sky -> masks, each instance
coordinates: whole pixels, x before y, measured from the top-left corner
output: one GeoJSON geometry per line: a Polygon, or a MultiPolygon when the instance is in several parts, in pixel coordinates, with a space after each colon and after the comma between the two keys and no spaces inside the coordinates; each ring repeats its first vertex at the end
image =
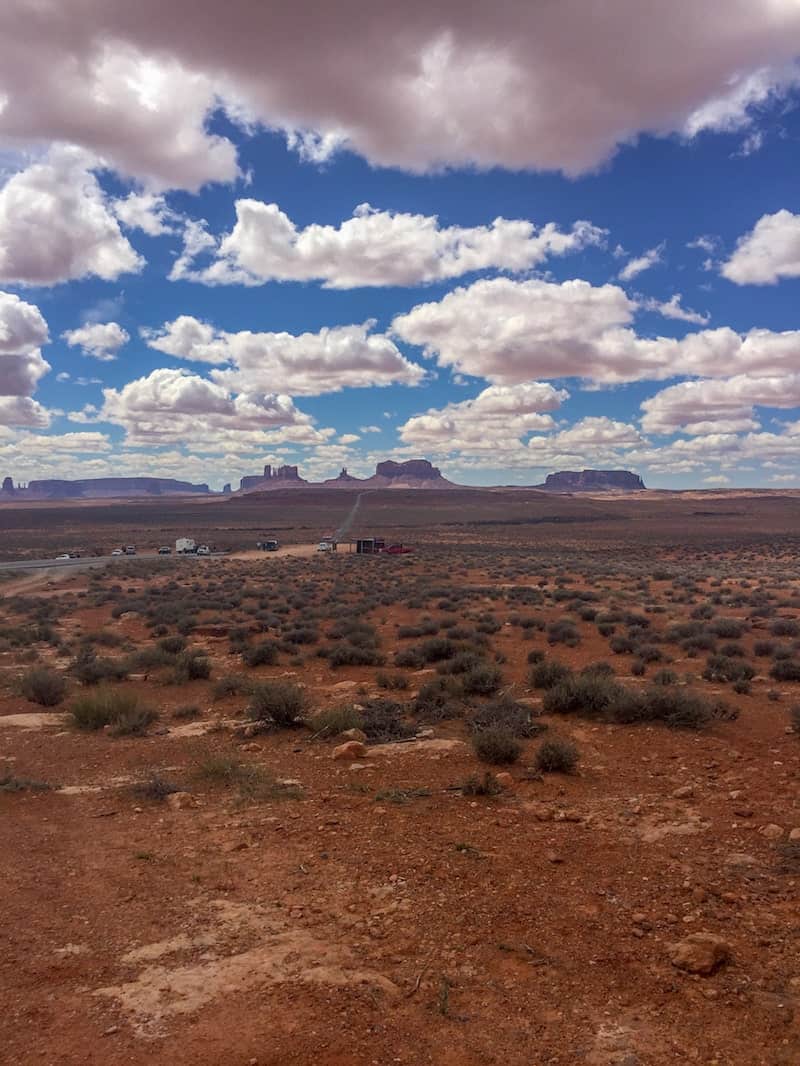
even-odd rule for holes
{"type": "Polygon", "coordinates": [[[800,487],[800,0],[613,0],[597,15],[583,2],[411,0],[401,5],[240,0],[136,0],[5,0],[0,10],[0,479],[167,476],[222,487],[269,464],[295,463],[307,479],[370,474],[380,459],[428,458],[462,484],[536,484],[555,469],[631,468],[653,488],[800,487]]]}

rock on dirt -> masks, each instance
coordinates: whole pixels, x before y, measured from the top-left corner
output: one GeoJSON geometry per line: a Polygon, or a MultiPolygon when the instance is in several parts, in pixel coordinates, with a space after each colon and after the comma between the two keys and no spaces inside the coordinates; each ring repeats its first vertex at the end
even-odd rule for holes
{"type": "Polygon", "coordinates": [[[361,730],[357,728],[353,728],[342,732],[340,735],[340,739],[344,742],[354,741],[363,744],[366,742],[367,738],[366,734],[361,730]]]}
{"type": "Polygon", "coordinates": [[[688,936],[683,940],[669,946],[670,960],[675,967],[690,973],[707,976],[712,974],[731,958],[731,948],[727,941],[717,935],[706,932],[697,932],[688,936]]]}
{"type": "Polygon", "coordinates": [[[339,745],[333,749],[332,756],[333,760],[355,760],[363,758],[367,755],[367,748],[363,742],[352,740],[339,745]]]}
{"type": "Polygon", "coordinates": [[[194,796],[184,791],[180,791],[169,794],[166,799],[167,805],[174,810],[182,810],[196,808],[198,804],[194,796]]]}

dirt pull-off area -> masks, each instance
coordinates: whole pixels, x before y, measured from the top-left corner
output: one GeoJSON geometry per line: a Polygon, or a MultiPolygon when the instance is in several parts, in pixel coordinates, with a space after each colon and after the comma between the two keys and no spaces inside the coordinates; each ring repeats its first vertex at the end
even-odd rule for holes
{"type": "Polygon", "coordinates": [[[304,1066],[589,1064],[593,1066],[788,1066],[800,1060],[800,571],[789,532],[779,545],[713,540],[693,553],[654,541],[623,556],[601,539],[583,544],[570,531],[562,546],[477,544],[468,550],[428,546],[402,558],[232,557],[206,569],[153,568],[147,560],[52,578],[34,589],[14,588],[0,600],[0,903],[5,941],[0,958],[0,1062],[23,1066],[304,1066]]]}

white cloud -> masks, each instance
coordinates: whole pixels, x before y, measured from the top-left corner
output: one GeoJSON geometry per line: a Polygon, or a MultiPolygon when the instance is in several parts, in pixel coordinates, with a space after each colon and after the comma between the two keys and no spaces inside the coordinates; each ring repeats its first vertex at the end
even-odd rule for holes
{"type": "Polygon", "coordinates": [[[371,425],[367,425],[365,426],[360,426],[359,429],[362,434],[374,433],[378,433],[382,432],[381,426],[371,425]]]}
{"type": "Polygon", "coordinates": [[[358,434],[350,433],[339,435],[338,439],[338,443],[346,446],[355,443],[361,439],[358,434]]]}
{"type": "Polygon", "coordinates": [[[140,193],[132,192],[126,197],[115,200],[111,205],[118,219],[128,228],[141,230],[150,236],[158,236],[174,232],[176,220],[180,217],[169,208],[163,196],[152,193],[140,193]]]}
{"type": "Polygon", "coordinates": [[[394,384],[417,385],[424,379],[425,370],[405,358],[391,339],[381,334],[370,334],[373,323],[325,328],[316,333],[292,334],[243,331],[228,334],[185,314],[157,330],[144,330],[143,335],[151,348],[188,360],[216,364],[232,363],[232,368],[212,371],[212,379],[235,392],[289,392],[293,395],[316,395],[335,392],[347,387],[373,387],[394,384]]]}
{"type": "Polygon", "coordinates": [[[721,268],[721,273],[729,280],[739,285],[752,284],[773,284],[782,278],[800,277],[800,216],[784,209],[772,214],[762,215],[751,232],[740,239],[734,252],[721,268]]]}
{"type": "Polygon", "coordinates": [[[90,275],[113,281],[123,273],[140,271],[144,262],[122,234],[116,219],[110,211],[101,188],[89,168],[94,162],[82,152],[59,147],[51,151],[47,158],[13,175],[0,190],[0,281],[16,284],[49,285],[90,275]]]}
{"type": "Polygon", "coordinates": [[[620,271],[618,276],[621,280],[626,281],[630,280],[661,262],[664,245],[662,244],[648,250],[641,256],[630,260],[620,271]]]}
{"type": "MultiPolygon", "coordinates": [[[[40,428],[46,428],[50,422],[50,415],[40,403],[25,395],[3,395],[2,379],[0,379],[0,426],[30,426],[40,428]]],[[[0,360],[0,371],[2,371],[2,364],[0,360]]]]}
{"type": "Polygon", "coordinates": [[[47,325],[40,311],[35,305],[25,302],[17,295],[0,291],[0,354],[15,354],[31,351],[48,342],[49,338],[47,325]]]}
{"type": "Polygon", "coordinates": [[[800,373],[758,377],[742,374],[727,379],[687,381],[668,387],[642,402],[642,426],[646,432],[669,434],[679,431],[694,435],[705,435],[710,432],[733,433],[759,428],[754,416],[754,406],[788,409],[800,406],[800,373]]]}
{"type": "Polygon", "coordinates": [[[73,330],[64,332],[61,337],[71,346],[80,347],[84,355],[90,356],[100,361],[112,361],[116,359],[118,351],[127,343],[130,338],[128,332],[115,322],[89,324],[73,330]]]}
{"type": "Polygon", "coordinates": [[[49,424],[50,416],[41,404],[31,398],[40,380],[51,368],[42,356],[38,346],[49,341],[47,324],[37,307],[22,300],[16,295],[0,291],[0,425],[7,426],[15,425],[44,427],[49,424]]]}
{"type": "Polygon", "coordinates": [[[565,390],[558,390],[548,383],[528,382],[512,386],[496,385],[486,388],[474,399],[450,404],[441,409],[433,409],[409,419],[398,429],[402,443],[422,451],[433,450],[436,454],[453,452],[470,455],[490,453],[495,460],[502,456],[507,458],[522,450],[521,440],[537,430],[546,430],[555,426],[551,415],[569,395],[565,390]]]}
{"type": "Polygon", "coordinates": [[[711,475],[704,478],[703,480],[705,484],[722,486],[730,484],[730,478],[725,475],[711,475]]]}
{"type": "Polygon", "coordinates": [[[753,330],[743,336],[726,327],[689,333],[682,339],[640,336],[629,326],[638,305],[617,286],[608,284],[596,287],[578,279],[559,284],[536,279],[521,281],[497,277],[453,290],[439,301],[421,304],[393,320],[392,331],[406,342],[423,347],[428,358],[435,356],[440,365],[497,383],[514,384],[534,379],[580,378],[604,385],[641,380],[658,380],[681,375],[720,377],[748,374],[764,376],[795,370],[800,359],[800,331],[753,330]]]}
{"type": "MultiPolygon", "coordinates": [[[[277,394],[248,394],[232,395],[226,387],[181,369],[161,368],[118,389],[103,389],[104,404],[100,413],[87,412],[88,420],[106,421],[124,426],[129,443],[140,444],[191,443],[199,450],[218,451],[238,442],[252,448],[280,442],[321,443],[333,434],[334,430],[316,430],[311,417],[299,411],[289,396],[277,394]]],[[[74,415],[73,420],[85,420],[74,415]]]]}
{"type": "Polygon", "coordinates": [[[709,322],[710,316],[683,307],[681,303],[682,297],[681,293],[676,293],[667,301],[659,301],[653,298],[645,298],[641,304],[645,309],[653,311],[669,319],[678,320],[700,325],[704,325],[709,322]]]}
{"type": "Polygon", "coordinates": [[[59,139],[86,146],[121,171],[161,185],[194,188],[206,181],[231,181],[238,173],[233,143],[209,130],[209,117],[218,106],[243,127],[259,123],[287,130],[306,158],[324,159],[341,143],[377,164],[421,171],[464,165],[559,169],[575,174],[595,167],[643,131],[660,135],[740,128],[772,97],[794,82],[792,62],[800,49],[800,11],[794,0],[730,0],[713,6],[690,0],[619,0],[593,19],[576,3],[466,7],[442,0],[390,5],[351,0],[345,17],[335,7],[284,0],[259,5],[247,0],[228,0],[221,26],[219,5],[211,0],[170,0],[167,18],[163,0],[84,0],[79,6],[8,0],[0,10],[0,135],[17,144],[59,139]]]}
{"type": "MultiPolygon", "coordinates": [[[[214,262],[202,269],[194,268],[192,255],[185,249],[174,266],[171,278],[197,280],[208,284],[227,283],[260,284],[269,281],[322,281],[326,287],[344,289],[362,286],[415,285],[456,277],[468,272],[490,269],[518,272],[531,269],[550,256],[558,256],[604,242],[606,232],[585,221],[576,222],[570,231],[564,232],[551,222],[538,229],[529,221],[497,218],[490,225],[470,227],[440,226],[438,217],[377,210],[365,203],[356,208],[353,217],[336,226],[313,223],[301,229],[275,204],[249,199],[236,200],[237,221],[231,233],[221,239],[214,262]]],[[[188,230],[187,238],[201,254],[211,249],[205,230],[199,240],[197,230],[188,230]]]]}

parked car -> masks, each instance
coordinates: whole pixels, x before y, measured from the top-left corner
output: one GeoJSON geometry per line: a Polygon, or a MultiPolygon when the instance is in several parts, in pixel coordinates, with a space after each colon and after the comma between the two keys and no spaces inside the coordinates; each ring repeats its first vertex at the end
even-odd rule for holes
{"type": "Polygon", "coordinates": [[[122,556],[125,554],[122,549],[117,548],[117,549],[112,550],[111,555],[114,556],[122,556]]]}
{"type": "Polygon", "coordinates": [[[136,555],[136,545],[127,545],[124,551],[124,555],[136,555]]]}
{"type": "Polygon", "coordinates": [[[162,546],[158,548],[158,555],[171,555],[172,549],[168,546],[162,546]]]}
{"type": "Polygon", "coordinates": [[[67,553],[65,553],[55,557],[56,561],[68,560],[72,557],[67,553]]]}
{"type": "Polygon", "coordinates": [[[323,540],[318,545],[316,550],[322,552],[328,552],[333,550],[333,546],[331,542],[323,540]]]}
{"type": "Polygon", "coordinates": [[[205,545],[200,545],[197,549],[197,555],[209,556],[211,553],[209,546],[205,545]]]}
{"type": "Polygon", "coordinates": [[[81,553],[77,551],[73,551],[69,552],[69,558],[73,559],[77,559],[81,558],[81,553]]]}

